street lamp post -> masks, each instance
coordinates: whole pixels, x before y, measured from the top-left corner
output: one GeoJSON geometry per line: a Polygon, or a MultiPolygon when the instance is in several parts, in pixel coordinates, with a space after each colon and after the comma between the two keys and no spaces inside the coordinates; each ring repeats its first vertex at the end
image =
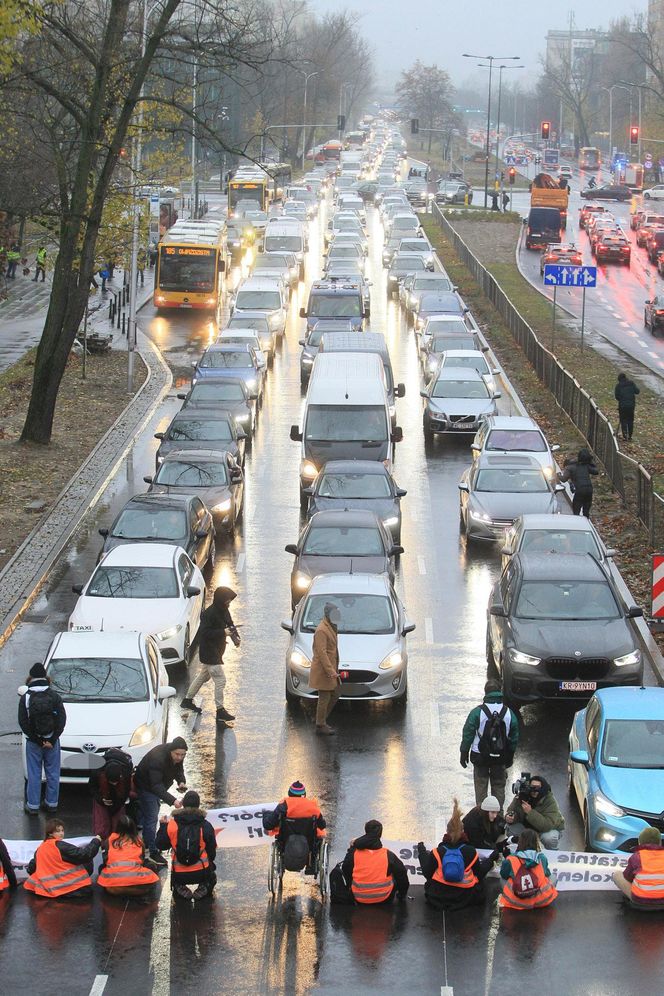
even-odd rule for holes
{"type": "MultiPolygon", "coordinates": [[[[346,88],[353,86],[352,82],[347,81],[340,84],[339,103],[339,117],[345,114],[345,108],[346,88]]],[[[339,141],[342,137],[342,130],[339,128],[339,141]]]]}
{"type": "Polygon", "coordinates": [[[320,71],[313,71],[308,73],[303,70],[297,69],[295,70],[304,77],[303,119],[302,132],[302,170],[304,173],[306,150],[306,122],[307,100],[307,91],[309,79],[321,74],[320,71]]]}
{"type": "MultiPolygon", "coordinates": [[[[502,72],[506,69],[521,69],[526,68],[522,65],[516,66],[510,66],[502,64],[498,67],[499,71],[499,86],[498,91],[497,114],[496,142],[495,153],[495,171],[497,179],[499,172],[499,152],[500,130],[501,101],[502,85],[502,72]]],[[[485,63],[478,63],[479,68],[492,68],[485,63]]]]}
{"type": "Polygon", "coordinates": [[[488,92],[487,115],[486,143],[485,154],[485,175],[484,198],[484,208],[486,209],[488,201],[488,179],[490,148],[490,126],[491,104],[492,67],[494,61],[518,61],[520,57],[498,57],[491,55],[478,56],[473,54],[463,53],[462,58],[485,59],[489,64],[489,79],[488,92]]]}

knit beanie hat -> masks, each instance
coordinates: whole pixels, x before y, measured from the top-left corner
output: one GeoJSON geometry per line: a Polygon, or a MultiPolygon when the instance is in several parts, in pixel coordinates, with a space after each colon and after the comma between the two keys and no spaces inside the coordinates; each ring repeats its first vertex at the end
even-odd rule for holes
{"type": "Polygon", "coordinates": [[[640,845],[662,845],[662,839],[660,831],[655,827],[648,826],[641,831],[639,835],[638,841],[640,845]]]}
{"type": "Polygon", "coordinates": [[[30,677],[35,678],[46,678],[47,676],[44,666],[41,662],[36,662],[31,668],[29,672],[30,677]]]}
{"type": "Polygon", "coordinates": [[[302,797],[306,796],[306,788],[300,781],[296,781],[291,784],[288,791],[288,795],[291,797],[302,797]]]}
{"type": "Polygon", "coordinates": [[[482,802],[480,806],[480,810],[487,812],[500,812],[501,808],[500,804],[496,797],[492,796],[487,796],[482,802]]]}
{"type": "Polygon", "coordinates": [[[487,694],[499,692],[502,692],[502,688],[501,683],[494,679],[489,679],[485,684],[484,689],[484,693],[487,694]]]}
{"type": "Polygon", "coordinates": [[[184,808],[192,808],[196,809],[200,807],[200,797],[198,793],[192,790],[188,790],[184,795],[182,799],[182,804],[184,808]]]}
{"type": "Polygon", "coordinates": [[[170,750],[188,750],[188,746],[185,740],[181,737],[175,737],[170,744],[170,750]]]}

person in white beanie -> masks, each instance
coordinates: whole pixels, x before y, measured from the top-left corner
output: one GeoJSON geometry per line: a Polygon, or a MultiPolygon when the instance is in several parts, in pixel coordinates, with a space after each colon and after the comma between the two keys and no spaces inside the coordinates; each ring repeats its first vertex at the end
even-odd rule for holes
{"type": "Polygon", "coordinates": [[[470,844],[477,848],[500,849],[500,845],[505,841],[505,821],[502,815],[500,803],[495,796],[486,796],[479,805],[472,808],[463,818],[462,823],[470,844]]]}

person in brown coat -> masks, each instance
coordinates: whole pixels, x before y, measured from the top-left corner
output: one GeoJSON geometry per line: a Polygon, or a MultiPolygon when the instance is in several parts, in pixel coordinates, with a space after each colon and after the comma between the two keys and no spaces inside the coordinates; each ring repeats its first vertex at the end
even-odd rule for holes
{"type": "Polygon", "coordinates": [[[324,615],[314,634],[312,659],[309,680],[310,688],[319,691],[316,715],[316,733],[322,735],[332,735],[336,732],[327,724],[327,720],[340,695],[341,678],[338,672],[339,659],[337,626],[341,618],[339,610],[334,603],[326,603],[324,607],[324,615]]]}

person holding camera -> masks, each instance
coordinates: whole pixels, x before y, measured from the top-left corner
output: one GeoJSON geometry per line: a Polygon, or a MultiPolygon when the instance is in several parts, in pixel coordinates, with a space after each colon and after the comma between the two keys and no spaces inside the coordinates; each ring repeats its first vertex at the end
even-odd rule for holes
{"type": "Polygon", "coordinates": [[[460,750],[460,764],[466,769],[469,759],[473,766],[473,771],[476,803],[479,807],[488,794],[490,785],[492,795],[498,800],[500,809],[504,806],[507,770],[512,764],[519,738],[518,716],[504,703],[501,684],[495,680],[490,680],[485,683],[483,702],[469,713],[464,725],[460,750]]]}
{"type": "Polygon", "coordinates": [[[520,833],[525,829],[535,829],[545,849],[557,849],[560,836],[565,827],[565,822],[548,782],[541,776],[522,772],[521,777],[513,785],[514,797],[505,815],[505,820],[513,833],[520,833]]]}
{"type": "Polygon", "coordinates": [[[501,807],[497,798],[493,796],[487,796],[480,804],[469,811],[463,818],[463,828],[469,843],[476,848],[487,849],[500,848],[505,840],[505,820],[501,814],[501,807]]]}
{"type": "Polygon", "coordinates": [[[555,885],[555,875],[551,874],[546,856],[540,851],[537,831],[526,829],[519,836],[516,854],[505,856],[500,869],[500,876],[504,883],[503,890],[498,901],[500,908],[521,909],[533,909],[548,906],[556,899],[558,894],[555,885]]]}

